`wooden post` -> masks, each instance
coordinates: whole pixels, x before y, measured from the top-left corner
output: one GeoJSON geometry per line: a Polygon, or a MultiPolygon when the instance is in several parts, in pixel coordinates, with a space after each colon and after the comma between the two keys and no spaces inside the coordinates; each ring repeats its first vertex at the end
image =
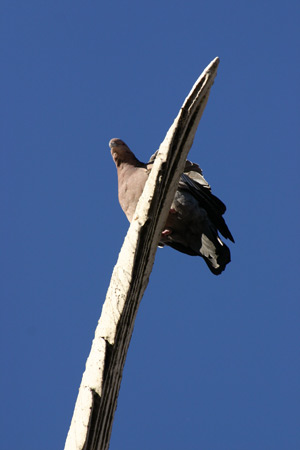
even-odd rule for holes
{"type": "Polygon", "coordinates": [[[113,271],[107,294],[80,386],[72,420],[64,450],[108,450],[110,437],[125,360],[130,341],[139,304],[147,285],[154,261],[157,247],[172,201],[201,117],[207,102],[210,90],[216,75],[219,59],[215,58],[203,72],[194,85],[160,147],[150,175],[136,209],[135,214],[120,252],[117,263],[113,271]]]}

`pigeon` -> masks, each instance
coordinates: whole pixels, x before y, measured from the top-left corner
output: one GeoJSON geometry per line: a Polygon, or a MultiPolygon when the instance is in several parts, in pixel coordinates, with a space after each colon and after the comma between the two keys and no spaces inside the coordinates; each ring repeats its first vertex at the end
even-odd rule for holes
{"type": "MultiPolygon", "coordinates": [[[[168,216],[166,223],[161,233],[159,247],[169,246],[180,252],[193,256],[201,256],[213,274],[218,275],[223,272],[226,266],[231,260],[229,249],[219,236],[218,231],[226,238],[234,242],[233,237],[223,217],[226,207],[222,201],[212,194],[210,186],[203,176],[202,170],[198,165],[187,160],[176,191],[168,216]]],[[[112,157],[116,165],[118,178],[118,192],[119,202],[130,223],[131,222],[138,202],[154,162],[157,152],[151,157],[148,163],[141,162],[121,139],[114,138],[110,140],[109,145],[112,157]]]]}

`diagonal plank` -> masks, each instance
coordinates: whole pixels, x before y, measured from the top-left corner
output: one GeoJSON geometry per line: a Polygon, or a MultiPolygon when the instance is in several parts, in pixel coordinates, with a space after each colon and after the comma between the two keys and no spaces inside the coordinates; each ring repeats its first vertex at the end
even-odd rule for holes
{"type": "Polygon", "coordinates": [[[210,90],[216,76],[219,59],[215,58],[206,68],[195,83],[161,145],[136,210],[113,272],[100,318],[80,386],[71,424],[65,446],[65,450],[108,450],[114,415],[125,361],[139,304],[147,285],[154,261],[157,247],[172,201],[201,117],[207,102],[210,90]]]}

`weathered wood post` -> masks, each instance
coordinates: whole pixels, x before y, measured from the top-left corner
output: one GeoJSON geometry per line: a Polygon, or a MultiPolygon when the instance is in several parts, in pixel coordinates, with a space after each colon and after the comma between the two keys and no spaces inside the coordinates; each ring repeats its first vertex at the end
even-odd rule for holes
{"type": "Polygon", "coordinates": [[[139,304],[147,285],[154,261],[155,255],[161,232],[165,223],[189,151],[192,145],[199,122],[207,102],[210,90],[216,75],[219,59],[215,58],[203,72],[194,85],[160,147],[151,172],[139,202],[113,272],[105,301],[80,386],[72,420],[64,450],[108,450],[112,426],[125,361],[139,304]]]}

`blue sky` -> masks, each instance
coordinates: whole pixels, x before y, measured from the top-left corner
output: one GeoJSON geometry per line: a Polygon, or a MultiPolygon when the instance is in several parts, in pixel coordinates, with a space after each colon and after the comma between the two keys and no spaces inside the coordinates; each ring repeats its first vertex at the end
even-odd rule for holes
{"type": "Polygon", "coordinates": [[[112,137],[122,138],[144,162],[157,149],[193,84],[207,64],[218,55],[221,59],[218,74],[189,156],[201,166],[214,191],[227,205],[226,220],[237,242],[231,246],[232,262],[220,277],[213,276],[200,258],[189,257],[169,249],[158,250],[150,281],[139,310],[125,368],[111,440],[111,450],[198,450],[300,449],[299,412],[299,185],[299,1],[242,1],[212,2],[161,0],[147,3],[135,1],[7,1],[1,2],[1,138],[2,281],[1,347],[2,351],[1,390],[1,446],[7,450],[50,450],[63,448],[82,375],[113,268],[129,224],[118,204],[116,171],[107,144],[112,137]]]}

